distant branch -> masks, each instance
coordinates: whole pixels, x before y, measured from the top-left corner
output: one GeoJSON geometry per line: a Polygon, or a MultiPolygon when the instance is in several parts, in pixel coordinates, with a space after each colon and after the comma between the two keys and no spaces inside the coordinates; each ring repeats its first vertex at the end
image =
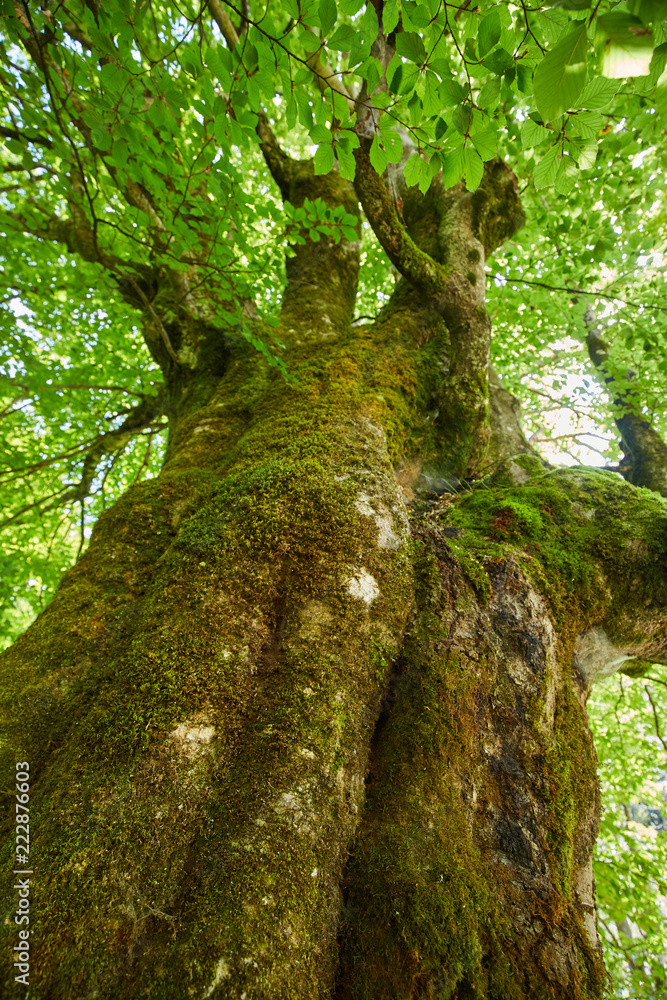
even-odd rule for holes
{"type": "Polygon", "coordinates": [[[501,284],[509,284],[514,282],[542,288],[552,291],[566,292],[571,295],[580,295],[603,299],[609,301],[615,301],[630,307],[650,310],[667,312],[667,307],[653,306],[624,299],[618,296],[611,295],[598,291],[586,290],[576,287],[551,285],[547,283],[527,279],[513,275],[509,276],[498,272],[487,272],[487,276],[492,279],[501,278],[501,284]]]}
{"type": "Polygon", "coordinates": [[[654,726],[657,738],[658,738],[662,745],[664,750],[667,752],[667,742],[663,736],[661,730],[657,709],[650,690],[648,686],[644,685],[645,692],[651,705],[654,721],[654,726]]]}
{"type": "Polygon", "coordinates": [[[620,468],[621,473],[629,482],[655,491],[667,497],[667,446],[655,428],[640,414],[636,412],[636,404],[633,398],[633,387],[634,373],[628,371],[620,381],[608,368],[610,345],[606,342],[597,326],[595,314],[589,304],[583,317],[587,331],[586,343],[590,359],[601,379],[612,394],[614,402],[620,409],[621,415],[614,418],[620,432],[625,459],[620,468]]]}
{"type": "MultiPolygon", "coordinates": [[[[147,452],[140,468],[140,473],[148,462],[152,438],[162,427],[154,422],[162,412],[162,393],[156,396],[147,398],[131,410],[127,418],[119,428],[100,435],[94,439],[84,460],[81,478],[77,484],[66,484],[48,495],[22,507],[0,525],[0,529],[16,521],[25,514],[37,508],[41,514],[72,501],[83,503],[90,494],[93,481],[101,461],[107,455],[122,451],[134,436],[149,428],[150,430],[147,452]]],[[[85,450],[85,445],[74,450],[25,468],[34,471],[65,457],[73,457],[76,453],[85,450]]]]}
{"type": "MultiPolygon", "coordinates": [[[[256,130],[260,141],[260,147],[268,167],[281,192],[283,199],[287,198],[289,190],[290,166],[294,161],[284,152],[272,130],[265,114],[260,113],[256,130]]],[[[239,43],[239,35],[234,25],[225,10],[220,0],[208,0],[208,7],[215,22],[222,34],[230,50],[234,49],[239,43]]],[[[236,14],[240,13],[232,7],[236,14]]],[[[246,18],[249,24],[253,22],[246,18]]]]}
{"type": "Polygon", "coordinates": [[[60,505],[63,501],[61,498],[63,493],[70,488],[67,484],[59,489],[36,501],[21,508],[10,517],[0,523],[0,530],[19,519],[22,516],[32,510],[39,508],[40,513],[44,513],[60,505]],[[54,501],[48,504],[49,499],[54,501]],[[59,498],[54,500],[52,498],[59,498]]]}
{"type": "Polygon", "coordinates": [[[15,129],[4,126],[0,126],[0,136],[7,138],[39,145],[48,148],[53,148],[53,142],[47,137],[39,135],[31,135],[29,136],[25,133],[15,129]]]}

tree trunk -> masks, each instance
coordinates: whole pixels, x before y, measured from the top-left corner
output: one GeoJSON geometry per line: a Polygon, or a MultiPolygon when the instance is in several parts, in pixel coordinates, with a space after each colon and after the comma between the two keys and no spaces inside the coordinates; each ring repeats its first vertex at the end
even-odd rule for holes
{"type": "MultiPolygon", "coordinates": [[[[591,857],[598,816],[596,762],[584,710],[591,676],[620,654],[666,660],[667,503],[602,472],[547,471],[521,437],[512,407],[488,399],[489,318],[484,307],[484,258],[522,221],[513,178],[501,164],[492,164],[477,195],[433,186],[427,197],[405,196],[404,221],[424,260],[385,240],[405,275],[380,316],[371,325],[351,327],[359,262],[359,243],[298,243],[289,261],[281,322],[291,378],[289,383],[241,338],[190,315],[161,330],[147,311],[145,339],[163,366],[171,428],[166,462],[160,478],[135,486],[98,521],[88,550],[65,578],[52,604],[3,658],[4,776],[26,760],[31,774],[30,996],[39,1000],[331,998],[600,998],[606,985],[595,921],[591,857]],[[488,471],[498,469],[476,489],[452,486],[488,471]]],[[[298,206],[306,196],[359,212],[353,189],[335,174],[316,179],[311,164],[273,165],[284,196],[298,206]]],[[[4,884],[14,885],[14,788],[5,777],[4,884]]],[[[17,944],[15,891],[5,895],[4,953],[17,944]]],[[[9,959],[3,996],[22,995],[9,959]]],[[[361,200],[371,221],[378,210],[367,187],[361,200]]]]}

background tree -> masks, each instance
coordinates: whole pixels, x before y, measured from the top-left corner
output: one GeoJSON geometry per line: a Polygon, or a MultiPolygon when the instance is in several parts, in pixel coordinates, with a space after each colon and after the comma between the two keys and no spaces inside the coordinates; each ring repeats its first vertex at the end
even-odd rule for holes
{"type": "MultiPolygon", "coordinates": [[[[4,453],[3,626],[9,640],[45,610],[3,656],[6,886],[20,858],[13,838],[15,761],[29,761],[31,778],[31,992],[37,997],[496,997],[598,997],[606,983],[595,919],[592,854],[601,808],[585,705],[592,681],[619,667],[655,678],[631,710],[648,719],[662,750],[660,664],[666,661],[664,322],[662,191],[667,50],[661,3],[574,0],[542,11],[523,4],[290,0],[279,7],[221,4],[4,4],[3,226],[7,236],[3,280],[4,453]],[[609,471],[550,467],[536,450],[544,439],[565,439],[572,457],[599,452],[609,471]]],[[[603,878],[602,917],[619,971],[638,996],[664,990],[658,920],[639,922],[628,873],[603,878]]],[[[643,897],[659,908],[661,840],[648,858],[628,783],[618,791],[628,838],[605,838],[606,851],[633,850],[643,897]]],[[[11,889],[5,901],[5,954],[16,945],[11,889]]],[[[4,990],[21,990],[9,962],[4,990]]]]}

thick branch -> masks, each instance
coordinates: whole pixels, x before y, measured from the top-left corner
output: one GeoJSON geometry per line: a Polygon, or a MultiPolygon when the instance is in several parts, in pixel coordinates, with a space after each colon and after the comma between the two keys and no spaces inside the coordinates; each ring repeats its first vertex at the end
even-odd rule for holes
{"type": "Polygon", "coordinates": [[[428,254],[419,249],[407,232],[398,215],[396,208],[383,179],[375,170],[370,160],[371,137],[360,135],[360,145],[354,152],[356,164],[355,179],[355,189],[367,218],[381,245],[391,262],[402,275],[431,299],[435,301],[440,299],[447,276],[447,271],[428,254]]]}
{"type": "Polygon", "coordinates": [[[128,265],[121,259],[100,249],[89,226],[80,226],[73,220],[64,219],[56,215],[49,216],[43,223],[28,220],[17,211],[5,211],[1,217],[23,232],[48,241],[59,243],[65,246],[70,253],[76,253],[84,260],[100,264],[110,271],[117,272],[126,270],[128,265]]]}
{"type": "Polygon", "coordinates": [[[226,41],[229,48],[232,49],[238,44],[239,36],[234,25],[221,4],[218,0],[208,0],[208,5],[211,15],[226,41]]]}
{"type": "Polygon", "coordinates": [[[525,224],[526,218],[520,199],[517,178],[511,169],[499,158],[485,163],[483,176],[480,186],[472,195],[473,217],[473,230],[483,246],[487,256],[494,252],[498,247],[518,233],[525,224]]]}
{"type": "Polygon", "coordinates": [[[294,160],[286,154],[278,142],[270,126],[266,114],[260,113],[256,130],[260,141],[260,146],[267,165],[281,193],[283,200],[288,200],[290,184],[293,173],[294,160]]]}

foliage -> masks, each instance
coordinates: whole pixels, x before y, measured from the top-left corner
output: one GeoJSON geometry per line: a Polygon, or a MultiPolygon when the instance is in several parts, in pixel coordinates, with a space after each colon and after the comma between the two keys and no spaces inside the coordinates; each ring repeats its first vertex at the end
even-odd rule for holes
{"type": "MultiPolygon", "coordinates": [[[[474,5],[409,0],[289,0],[275,5],[183,4],[142,0],[31,5],[2,0],[0,163],[6,182],[0,193],[3,233],[0,342],[3,533],[0,540],[0,642],[9,643],[47,602],[63,570],[76,558],[98,513],[134,481],[158,473],[167,419],[158,414],[126,439],[114,436],[135,406],[160,397],[161,377],[136,328],[139,308],[150,307],[154,276],[168,274],[176,288],[196,263],[212,311],[206,320],[236,331],[283,368],[278,326],[286,252],[309,239],[354,239],[355,218],[316,201],[283,205],[258,147],[264,121],[291,155],[314,157],[315,172],[354,177],[358,119],[369,115],[375,134],[369,154],[376,171],[403,162],[406,182],[425,190],[438,170],[447,184],[480,185],[485,162],[500,154],[515,170],[527,216],[526,228],[490,262],[487,301],[494,323],[493,358],[508,388],[523,400],[526,424],[537,440],[562,435],[573,462],[593,445],[601,462],[617,462],[614,427],[617,405],[587,360],[585,311],[592,308],[612,345],[607,371],[622,384],[631,368],[634,406],[664,432],[667,428],[664,276],[667,83],[667,33],[659,0],[563,0],[543,8],[483,0],[474,5]],[[396,49],[386,69],[373,46],[380,27],[396,49]],[[88,457],[99,449],[93,479],[84,484],[88,457]]],[[[642,684],[624,684],[623,713],[634,712],[629,757],[617,741],[610,685],[594,711],[609,800],[621,803],[605,813],[598,877],[605,919],[639,926],[648,957],[666,950],[654,909],[665,845],[622,810],[649,795],[639,735],[652,721],[642,684]],[[634,879],[640,856],[650,881],[634,879]]],[[[395,283],[385,256],[365,222],[357,320],[378,313],[395,283]]],[[[620,988],[647,997],[640,971],[617,952],[613,934],[606,941],[620,988]]],[[[177,299],[158,303],[165,323],[178,311],[177,299]]],[[[637,942],[621,943],[636,955],[637,942]]]]}
{"type": "Polygon", "coordinates": [[[595,874],[599,903],[599,925],[605,948],[607,965],[615,983],[615,995],[636,998],[653,998],[663,994],[667,977],[667,805],[667,689],[653,667],[652,675],[632,680],[621,675],[610,679],[596,689],[589,705],[589,713],[596,738],[603,805],[603,815],[595,862],[595,874]]]}

